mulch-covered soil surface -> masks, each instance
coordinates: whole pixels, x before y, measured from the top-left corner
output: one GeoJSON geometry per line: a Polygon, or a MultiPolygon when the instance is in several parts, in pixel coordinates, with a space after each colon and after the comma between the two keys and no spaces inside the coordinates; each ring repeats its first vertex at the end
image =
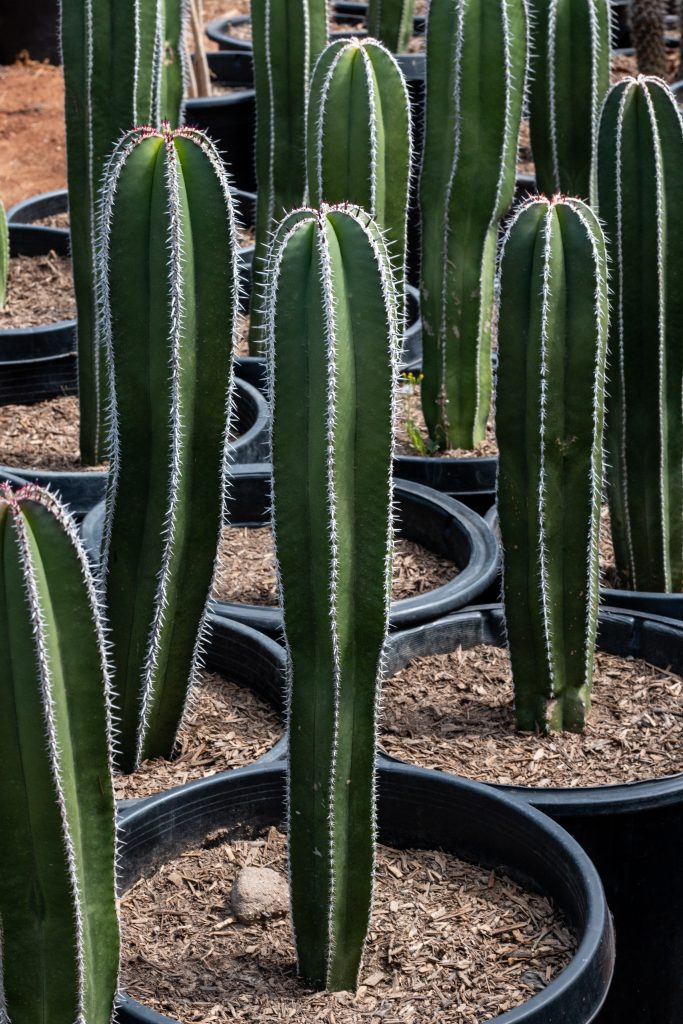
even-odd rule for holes
{"type": "Polygon", "coordinates": [[[50,252],[41,256],[15,256],[10,259],[6,304],[0,311],[0,330],[5,330],[53,324],[76,318],[76,305],[72,282],[70,259],[50,252]]]}
{"type": "Polygon", "coordinates": [[[265,917],[252,924],[239,923],[232,912],[231,895],[236,876],[246,867],[272,868],[284,879],[287,873],[285,839],[273,828],[256,838],[230,841],[226,831],[210,835],[201,848],[188,850],[135,884],[121,900],[124,957],[121,986],[148,1006],[186,1024],[227,1024],[235,1021],[312,1024],[480,1024],[531,998],[568,964],[576,944],[565,922],[544,897],[526,892],[505,876],[463,862],[450,854],[428,851],[398,851],[380,846],[377,852],[376,893],[367,949],[357,993],[321,994],[308,991],[297,981],[289,915],[265,917]]]}
{"type": "Polygon", "coordinates": [[[683,771],[683,680],[670,672],[656,668],[643,661],[597,652],[593,701],[585,734],[553,733],[543,736],[515,731],[509,652],[486,644],[467,650],[416,659],[384,684],[380,743],[388,753],[424,767],[437,768],[485,782],[538,787],[578,787],[616,784],[671,775],[683,771]]]}
{"type": "Polygon", "coordinates": [[[432,452],[429,447],[429,437],[422,410],[418,383],[404,382],[400,385],[398,395],[397,426],[395,438],[395,455],[426,455],[431,454],[442,457],[488,457],[497,456],[498,450],[495,434],[495,427],[492,417],[487,425],[486,439],[473,449],[454,449],[432,452]]]}
{"type": "MultiPolygon", "coordinates": [[[[79,441],[79,420],[78,399],[73,396],[64,396],[30,405],[0,405],[0,462],[5,465],[68,471],[84,469],[80,462],[79,441]]],[[[91,470],[107,468],[102,465],[86,468],[91,470]]]]}
{"type": "Polygon", "coordinates": [[[115,777],[115,790],[118,799],[146,796],[224,770],[246,766],[267,752],[281,736],[283,729],[276,710],[245,687],[241,687],[217,674],[202,671],[193,690],[188,709],[178,736],[176,756],[170,761],[159,759],[145,761],[132,775],[115,777]]]}
{"type": "MultiPolygon", "coordinates": [[[[276,607],[278,602],[273,537],[270,528],[236,528],[224,528],[219,551],[219,563],[214,596],[222,600],[276,607]]],[[[393,599],[396,600],[427,592],[454,579],[459,571],[452,562],[407,539],[396,537],[394,551],[393,599]]]]}

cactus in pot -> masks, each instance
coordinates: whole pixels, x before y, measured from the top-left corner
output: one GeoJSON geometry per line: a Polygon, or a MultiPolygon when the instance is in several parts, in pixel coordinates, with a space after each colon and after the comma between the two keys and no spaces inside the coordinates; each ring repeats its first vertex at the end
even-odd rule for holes
{"type": "Polygon", "coordinates": [[[249,344],[251,355],[263,354],[263,293],[258,286],[265,267],[265,259],[273,229],[286,213],[302,204],[305,198],[306,178],[305,136],[310,78],[317,59],[327,44],[327,0],[253,0],[251,9],[252,17],[254,84],[256,95],[256,159],[257,197],[254,266],[249,344]]]}
{"type": "Polygon", "coordinates": [[[4,308],[7,297],[7,286],[9,271],[9,232],[7,218],[4,204],[0,200],[0,309],[4,308]]]}
{"type": "Polygon", "coordinates": [[[75,1024],[110,1024],[118,974],[119,940],[115,893],[115,833],[110,751],[109,680],[104,633],[95,585],[74,523],[53,496],[30,485],[16,492],[0,484],[0,729],[3,769],[0,779],[0,940],[0,1020],[18,1024],[75,1024]]]}
{"type": "Polygon", "coordinates": [[[520,207],[505,239],[500,272],[499,356],[496,407],[499,448],[498,507],[503,550],[505,614],[515,692],[515,711],[518,727],[525,730],[555,729],[582,731],[589,710],[599,603],[599,531],[603,476],[603,445],[606,360],[608,329],[607,258],[601,227],[590,207],[578,199],[531,200],[520,207]]]}
{"type": "Polygon", "coordinates": [[[85,464],[94,464],[103,457],[106,445],[106,377],[101,343],[96,331],[95,266],[95,210],[105,164],[117,140],[133,125],[158,121],[162,75],[163,5],[159,0],[109,0],[96,4],[91,0],[61,0],[61,41],[65,86],[65,107],[72,258],[78,315],[78,360],[81,458],[85,464]]]}
{"type": "Polygon", "coordinates": [[[548,195],[560,192],[588,199],[591,194],[591,167],[597,139],[600,110],[610,84],[610,0],[530,0],[532,46],[530,50],[529,125],[538,189],[548,195]]]}
{"type": "Polygon", "coordinates": [[[196,668],[223,511],[228,429],[232,404],[232,359],[238,298],[238,271],[234,213],[227,177],[217,151],[200,132],[184,128],[173,131],[138,128],[124,137],[111,158],[105,181],[100,223],[98,286],[102,334],[106,347],[112,399],[111,462],[102,555],[113,648],[115,706],[120,721],[119,768],[130,772],[142,758],[170,755],[196,668]]]}
{"type": "Polygon", "coordinates": [[[384,231],[392,253],[400,283],[405,280],[406,238],[412,153],[410,105],[405,80],[393,56],[377,41],[352,39],[333,42],[325,49],[314,70],[309,95],[306,149],[308,176],[308,200],[316,208],[324,202],[335,204],[347,201],[366,210],[384,231]],[[342,153],[349,154],[349,159],[339,159],[342,153]]]}
{"type": "Polygon", "coordinates": [[[458,448],[471,449],[484,439],[492,394],[491,346],[497,237],[500,220],[512,202],[515,187],[517,143],[522,112],[525,73],[527,23],[526,0],[432,0],[428,19],[424,154],[420,182],[422,229],[421,297],[423,356],[422,408],[431,439],[441,449],[458,448]]]}
{"type": "Polygon", "coordinates": [[[400,53],[406,49],[412,35],[415,0],[368,0],[367,29],[369,35],[379,40],[393,53],[400,53]]]}
{"type": "Polygon", "coordinates": [[[605,226],[613,272],[610,347],[613,361],[608,408],[609,503],[617,569],[625,584],[633,589],[662,592],[683,591],[683,416],[681,395],[683,376],[683,291],[681,273],[683,262],[683,126],[676,100],[666,85],[655,78],[621,80],[609,93],[601,118],[597,166],[597,208],[605,226]]]}
{"type": "Polygon", "coordinates": [[[189,21],[189,0],[164,0],[159,27],[159,45],[161,49],[161,73],[158,117],[162,121],[168,121],[173,129],[177,127],[183,122],[183,109],[189,70],[187,66],[188,58],[188,50],[185,42],[189,21]]]}
{"type": "Polygon", "coordinates": [[[400,336],[398,312],[399,296],[386,246],[379,229],[364,211],[345,206],[292,212],[277,230],[270,254],[267,299],[272,426],[274,531],[289,664],[289,847],[293,921],[300,974],[314,987],[332,990],[355,988],[367,930],[372,896],[375,820],[374,774],[378,693],[382,649],[387,629],[391,574],[391,464],[395,385],[400,336]]]}

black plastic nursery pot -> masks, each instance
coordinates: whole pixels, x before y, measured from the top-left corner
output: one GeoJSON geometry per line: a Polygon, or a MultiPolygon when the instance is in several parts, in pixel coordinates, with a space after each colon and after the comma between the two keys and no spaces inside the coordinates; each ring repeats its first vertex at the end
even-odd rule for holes
{"type": "MultiPolygon", "coordinates": [[[[487,868],[499,868],[527,888],[544,893],[564,912],[580,943],[572,961],[544,990],[520,1006],[495,1018],[495,1024],[588,1024],[593,1021],[607,991],[613,963],[613,941],[610,919],[599,878],[586,855],[563,829],[528,806],[484,786],[436,773],[399,765],[382,765],[379,770],[379,842],[398,848],[440,849],[487,868]]],[[[123,816],[119,828],[122,849],[120,883],[123,892],[154,867],[203,839],[211,830],[227,829],[233,838],[251,837],[273,826],[285,827],[286,768],[282,765],[269,765],[236,771],[196,782],[147,800],[123,816]]],[[[168,1017],[160,1015],[121,992],[118,999],[118,1024],[174,1024],[168,1017]]]]}
{"type": "Polygon", "coordinates": [[[0,64],[12,64],[22,51],[27,52],[33,60],[50,62],[56,64],[60,62],[59,27],[59,0],[22,0],[22,2],[8,2],[2,5],[2,31],[0,35],[0,64]]]}
{"type": "MultiPolygon", "coordinates": [[[[75,374],[76,320],[67,320],[39,326],[9,329],[0,329],[0,405],[10,402],[31,402],[56,396],[71,388],[75,374]]],[[[9,227],[10,256],[43,256],[53,251],[60,256],[69,256],[69,233],[60,229],[22,226],[11,223],[9,227]]]]}
{"type": "MultiPolygon", "coordinates": [[[[598,868],[614,919],[617,953],[614,980],[604,1008],[596,1019],[601,1024],[679,1024],[683,1017],[683,834],[683,774],[649,781],[571,789],[494,786],[490,787],[546,813],[571,833],[598,868]]],[[[390,637],[387,650],[387,673],[393,674],[414,658],[485,644],[504,645],[503,613],[500,604],[468,609],[421,628],[390,637]]],[[[652,664],[683,674],[683,626],[671,620],[604,608],[600,616],[599,649],[621,656],[641,658],[652,664]]]]}
{"type": "MultiPolygon", "coordinates": [[[[0,480],[31,482],[50,489],[61,497],[75,515],[80,517],[85,515],[104,498],[107,475],[106,471],[54,471],[28,467],[0,466],[0,480]]],[[[269,430],[269,414],[267,404],[258,390],[240,378],[236,378],[236,426],[239,436],[233,443],[233,457],[236,462],[243,461],[250,464],[261,461],[266,456],[269,430]]]]}
{"type": "MultiPolygon", "coordinates": [[[[498,548],[489,528],[481,517],[456,501],[417,484],[396,480],[395,492],[399,533],[434,552],[452,560],[460,571],[451,581],[426,593],[392,603],[390,622],[392,629],[407,629],[442,616],[449,611],[475,602],[496,578],[498,571],[498,548]]],[[[263,527],[269,524],[271,466],[235,466],[231,479],[226,521],[236,527],[263,527]]],[[[216,601],[211,606],[215,613],[246,624],[276,639],[282,638],[282,608],[216,601]]],[[[104,505],[101,503],[88,514],[82,525],[82,536],[87,550],[96,558],[100,547],[104,518],[104,505]]]]}

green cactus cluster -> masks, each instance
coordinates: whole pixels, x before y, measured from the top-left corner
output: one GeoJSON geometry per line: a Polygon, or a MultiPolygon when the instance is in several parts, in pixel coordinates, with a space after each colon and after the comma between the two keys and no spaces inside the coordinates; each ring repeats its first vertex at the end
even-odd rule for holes
{"type": "Polygon", "coordinates": [[[369,0],[368,4],[367,23],[368,34],[381,42],[393,53],[400,53],[406,49],[412,35],[415,0],[369,0]]]}
{"type": "Polygon", "coordinates": [[[393,56],[377,41],[352,39],[333,42],[325,49],[314,70],[309,93],[306,155],[307,159],[308,200],[316,208],[324,202],[333,204],[347,202],[358,205],[370,213],[385,233],[400,282],[405,280],[407,216],[409,203],[412,152],[410,104],[405,80],[393,56]],[[340,159],[340,153],[349,153],[349,159],[340,159]]]}
{"type": "Polygon", "coordinates": [[[103,624],[96,587],[73,522],[54,497],[30,485],[14,493],[7,485],[0,485],[0,740],[4,765],[0,778],[0,938],[0,1019],[16,1024],[75,1024],[110,1024],[118,975],[119,939],[115,892],[115,827],[110,753],[111,727],[109,700],[110,681],[103,624]]]}
{"type": "Polygon", "coordinates": [[[7,287],[9,272],[10,249],[9,246],[9,231],[5,207],[1,200],[0,203],[0,310],[5,306],[7,298],[7,287]]]}
{"type": "Polygon", "coordinates": [[[98,288],[101,332],[106,348],[112,403],[109,482],[102,556],[113,651],[115,708],[120,721],[119,768],[130,772],[142,758],[171,755],[197,662],[222,517],[233,384],[232,351],[239,300],[235,217],[226,174],[216,149],[195,129],[133,129],[118,145],[107,168],[100,223],[98,288]]]}
{"type": "Polygon", "coordinates": [[[683,591],[683,416],[681,390],[683,375],[683,206],[683,125],[676,101],[667,86],[656,78],[625,79],[612,88],[602,112],[597,159],[597,208],[605,227],[611,264],[612,311],[610,333],[612,364],[607,436],[610,510],[617,570],[628,587],[648,591],[683,591]]]}
{"type": "Polygon", "coordinates": [[[431,0],[428,20],[424,150],[420,182],[422,230],[421,296],[423,359],[422,408],[431,439],[440,449],[471,449],[484,439],[492,395],[491,340],[493,325],[497,237],[500,221],[512,202],[515,187],[517,144],[522,113],[526,64],[527,17],[525,0],[431,0]]]}
{"type": "Polygon", "coordinates": [[[589,710],[599,601],[599,532],[603,477],[603,445],[608,324],[607,262],[605,244],[599,221],[589,206],[580,200],[536,198],[520,206],[505,238],[500,274],[499,355],[496,410],[499,451],[498,510],[504,556],[504,604],[515,692],[515,711],[518,727],[526,731],[551,728],[582,731],[589,710]]]}
{"type": "MultiPolygon", "coordinates": [[[[314,65],[328,42],[327,0],[253,0],[251,10],[253,42],[254,84],[256,96],[256,141],[255,164],[257,183],[257,197],[254,264],[256,283],[260,281],[272,232],[284,216],[304,203],[306,186],[306,129],[309,85],[314,65]]],[[[263,335],[264,313],[261,289],[256,286],[253,290],[249,344],[251,354],[263,354],[263,335]]]]}
{"type": "Polygon", "coordinates": [[[289,845],[293,920],[300,973],[313,987],[337,990],[356,987],[371,905],[374,856],[375,810],[374,766],[381,653],[388,625],[392,552],[391,479],[395,387],[399,346],[399,293],[381,231],[364,211],[344,205],[292,212],[278,228],[269,257],[267,298],[273,453],[273,518],[289,665],[289,845]]]}
{"type": "Polygon", "coordinates": [[[532,29],[532,44],[530,50],[529,122],[537,185],[540,192],[550,196],[558,192],[587,199],[591,196],[591,170],[601,108],[610,84],[610,0],[528,0],[532,29]]]}

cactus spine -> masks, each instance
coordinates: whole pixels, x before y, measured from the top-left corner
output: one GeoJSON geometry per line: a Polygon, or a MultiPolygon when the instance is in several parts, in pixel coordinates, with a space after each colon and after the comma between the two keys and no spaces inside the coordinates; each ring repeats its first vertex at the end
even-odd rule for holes
{"type": "Polygon", "coordinates": [[[368,6],[367,23],[368,34],[381,41],[391,52],[396,53],[404,51],[407,47],[412,35],[415,0],[369,0],[368,6]]]}
{"type": "Polygon", "coordinates": [[[367,930],[372,896],[375,818],[374,763],[381,652],[387,629],[391,573],[391,466],[394,388],[399,344],[398,295],[382,233],[364,212],[346,206],[294,212],[279,227],[271,252],[267,306],[273,429],[273,499],[277,557],[290,669],[289,738],[289,841],[293,920],[300,971],[309,984],[334,990],[355,988],[367,930]]]}
{"type": "Polygon", "coordinates": [[[519,729],[545,730],[551,702],[550,728],[581,732],[589,709],[599,600],[599,530],[603,472],[604,399],[608,317],[605,244],[599,222],[589,207],[578,199],[541,199],[523,204],[507,234],[501,263],[499,333],[499,359],[496,410],[499,451],[498,505],[503,546],[505,611],[515,691],[515,710],[519,729]]]}
{"type": "Polygon", "coordinates": [[[588,199],[591,194],[591,168],[602,104],[609,88],[610,76],[610,0],[530,0],[532,35],[529,101],[531,142],[539,191],[548,195],[560,192],[588,199]]]}
{"type": "Polygon", "coordinates": [[[666,7],[664,0],[631,0],[629,15],[633,43],[635,47],[639,73],[646,75],[658,76],[664,79],[668,76],[668,66],[666,45],[664,32],[666,7]]]}
{"type": "Polygon", "coordinates": [[[225,172],[215,148],[197,130],[136,129],[123,138],[110,161],[103,193],[98,286],[113,405],[110,451],[111,467],[102,554],[113,643],[115,705],[121,724],[119,767],[128,772],[144,757],[170,756],[196,666],[222,516],[228,412],[232,402],[232,353],[238,297],[237,254],[233,208],[225,172]]]}
{"type": "Polygon", "coordinates": [[[9,272],[9,261],[10,257],[9,246],[9,232],[5,208],[3,203],[0,200],[0,309],[4,308],[7,297],[7,284],[9,272]]]}
{"type": "MultiPolygon", "coordinates": [[[[256,283],[262,271],[272,232],[284,215],[304,202],[306,183],[305,138],[310,77],[316,62],[327,43],[327,0],[252,0],[254,84],[256,93],[256,160],[257,198],[254,265],[256,283]]],[[[251,354],[262,354],[263,328],[263,311],[262,292],[255,287],[252,291],[251,324],[249,342],[251,354]]]]}
{"type": "Polygon", "coordinates": [[[104,455],[106,406],[101,346],[96,335],[95,282],[95,208],[104,165],[119,137],[133,125],[157,120],[161,71],[158,16],[163,7],[155,0],[61,0],[61,41],[64,70],[71,243],[78,316],[78,355],[81,457],[85,464],[96,462],[104,455]]]}
{"type": "Polygon", "coordinates": [[[110,756],[109,683],[103,627],[92,577],[73,522],[52,496],[30,485],[14,494],[7,485],[0,485],[0,720],[3,769],[0,781],[0,940],[0,1019],[15,1024],[110,1024],[118,973],[119,941],[115,894],[115,828],[110,756]]]}
{"type": "Polygon", "coordinates": [[[422,407],[431,438],[441,448],[473,448],[484,439],[491,399],[492,381],[490,350],[498,223],[512,201],[515,186],[517,141],[521,119],[525,73],[527,20],[525,0],[432,0],[428,19],[425,140],[420,186],[422,225],[422,265],[421,288],[423,351],[422,407]]]}
{"type": "Polygon", "coordinates": [[[683,373],[683,289],[680,282],[683,263],[683,127],[676,101],[665,84],[653,78],[626,79],[611,89],[602,113],[598,154],[598,209],[605,226],[612,266],[613,309],[610,346],[614,361],[608,408],[609,499],[617,568],[627,586],[646,591],[683,591],[683,415],[681,405],[683,373]]]}
{"type": "Polygon", "coordinates": [[[353,40],[331,43],[320,57],[313,74],[309,96],[307,140],[308,196],[312,206],[319,207],[323,202],[334,203],[350,202],[367,210],[384,231],[401,283],[405,278],[406,239],[411,163],[411,132],[410,105],[405,80],[393,56],[378,42],[353,40]],[[348,159],[340,159],[340,154],[348,154],[348,159]]]}

